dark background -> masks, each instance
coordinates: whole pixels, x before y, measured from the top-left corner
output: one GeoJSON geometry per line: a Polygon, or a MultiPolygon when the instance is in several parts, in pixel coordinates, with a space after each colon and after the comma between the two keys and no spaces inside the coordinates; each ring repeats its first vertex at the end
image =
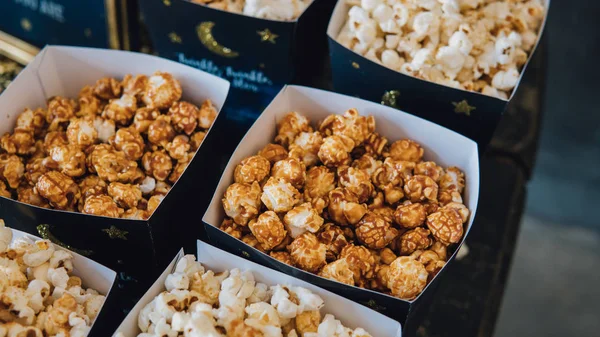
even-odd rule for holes
{"type": "Polygon", "coordinates": [[[597,336],[600,329],[600,304],[596,299],[600,298],[600,218],[594,214],[600,209],[600,113],[598,101],[600,70],[597,63],[600,47],[600,3],[596,1],[555,1],[551,3],[548,25],[545,32],[547,52],[546,87],[540,145],[535,169],[528,187],[527,205],[520,232],[500,315],[496,325],[495,336],[597,336]]]}

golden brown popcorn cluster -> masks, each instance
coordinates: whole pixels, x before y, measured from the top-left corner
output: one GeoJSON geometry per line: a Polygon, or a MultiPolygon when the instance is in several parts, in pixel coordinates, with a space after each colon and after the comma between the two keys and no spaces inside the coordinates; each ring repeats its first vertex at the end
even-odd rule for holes
{"type": "MultiPolygon", "coordinates": [[[[134,219],[147,219],[185,170],[217,115],[217,111],[209,99],[198,106],[182,100],[181,84],[169,73],[156,72],[152,75],[127,76],[121,81],[114,78],[104,78],[81,90],[77,99],[51,97],[46,108],[26,109],[18,116],[14,130],[0,137],[0,196],[11,198],[40,207],[80,212],[93,215],[134,219]]],[[[259,157],[269,166],[269,161],[259,157]]]]}
{"type": "Polygon", "coordinates": [[[414,299],[445,264],[448,246],[459,243],[464,236],[464,226],[470,214],[462,199],[465,183],[464,173],[456,167],[443,168],[434,162],[424,160],[425,150],[411,139],[389,140],[375,132],[376,124],[373,116],[361,116],[355,108],[340,115],[329,115],[314,130],[309,119],[296,112],[291,112],[279,121],[274,143],[268,144],[255,155],[243,159],[235,168],[233,184],[229,186],[222,201],[227,216],[220,227],[223,231],[282,262],[342,283],[372,289],[405,299],[414,299]]]}
{"type": "Polygon", "coordinates": [[[73,257],[70,252],[57,248],[47,240],[32,241],[26,237],[14,239],[12,231],[4,225],[4,221],[0,219],[0,336],[26,337],[59,336],[83,337],[87,336],[95,319],[100,311],[106,298],[91,288],[87,289],[83,286],[81,278],[73,275],[73,257]]]}

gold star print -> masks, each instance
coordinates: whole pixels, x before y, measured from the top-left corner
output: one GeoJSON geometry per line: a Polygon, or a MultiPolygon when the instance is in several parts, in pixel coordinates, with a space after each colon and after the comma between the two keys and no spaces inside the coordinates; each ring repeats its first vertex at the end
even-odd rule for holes
{"type": "Polygon", "coordinates": [[[261,38],[261,42],[269,42],[273,44],[277,43],[276,42],[276,38],[280,36],[279,35],[272,33],[268,28],[262,31],[257,31],[257,33],[261,38]]]}
{"type": "Polygon", "coordinates": [[[74,252],[83,256],[89,256],[93,254],[93,251],[89,250],[81,250],[73,247],[62,242],[55,237],[51,232],[51,226],[47,224],[41,224],[36,227],[39,234],[43,239],[48,240],[57,245],[66,249],[74,252]]]}
{"type": "Polygon", "coordinates": [[[360,65],[356,62],[352,62],[352,67],[356,69],[360,69],[360,65]]]}
{"type": "Polygon", "coordinates": [[[171,5],[171,1],[169,0],[163,0],[163,2],[165,6],[169,6],[171,5]]]}
{"type": "Polygon", "coordinates": [[[171,42],[174,43],[181,44],[182,42],[182,40],[180,36],[175,32],[170,32],[168,36],[171,42]]]}
{"type": "Polygon", "coordinates": [[[21,22],[21,27],[26,31],[31,31],[32,29],[32,25],[30,21],[26,18],[22,18],[20,24],[21,22]]]}
{"type": "Polygon", "coordinates": [[[127,231],[121,230],[114,226],[112,226],[108,229],[103,229],[102,231],[106,233],[107,233],[110,238],[110,239],[114,239],[119,238],[117,239],[127,240],[126,234],[127,236],[128,232],[127,231]]]}
{"type": "Polygon", "coordinates": [[[451,102],[454,106],[454,112],[464,114],[468,116],[470,116],[472,111],[477,109],[475,107],[468,104],[467,100],[463,100],[459,102],[451,102]]]}
{"type": "Polygon", "coordinates": [[[88,38],[90,38],[92,36],[92,32],[90,28],[86,28],[84,31],[84,35],[88,38]]]}
{"type": "Polygon", "coordinates": [[[396,90],[389,90],[391,91],[386,91],[382,97],[381,104],[392,107],[397,108],[398,108],[398,100],[400,95],[400,91],[396,90]]]}

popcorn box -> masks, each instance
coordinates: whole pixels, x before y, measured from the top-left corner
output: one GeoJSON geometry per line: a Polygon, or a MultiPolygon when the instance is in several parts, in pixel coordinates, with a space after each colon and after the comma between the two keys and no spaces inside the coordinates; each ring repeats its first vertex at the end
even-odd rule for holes
{"type": "Polygon", "coordinates": [[[232,87],[232,93],[237,98],[228,103],[228,107],[239,120],[251,124],[257,116],[257,111],[262,111],[285,84],[289,83],[294,79],[296,83],[311,85],[315,79],[320,78],[327,61],[327,39],[324,33],[326,29],[328,17],[333,8],[334,0],[315,0],[296,21],[277,21],[257,18],[204,6],[187,0],[152,1],[140,1],[140,8],[146,25],[152,40],[154,49],[160,56],[189,65],[229,80],[232,87]]]}
{"type": "Polygon", "coordinates": [[[502,99],[475,92],[455,88],[416,78],[388,68],[365,57],[347,48],[336,39],[346,23],[350,6],[346,0],[339,0],[333,12],[327,31],[334,88],[336,92],[358,97],[390,106],[434,122],[475,140],[483,151],[489,142],[503,114],[515,93],[540,40],[545,26],[550,0],[544,0],[545,15],[534,46],[527,61],[521,71],[517,84],[508,99],[502,99]]]}
{"type": "Polygon", "coordinates": [[[99,0],[89,1],[67,0],[8,0],[0,2],[0,13],[7,13],[0,22],[0,30],[18,38],[40,47],[50,44],[61,44],[103,48],[124,49],[129,49],[127,8],[126,1],[118,0],[99,0]]]}
{"type": "MultiPolygon", "coordinates": [[[[216,273],[237,268],[243,271],[247,270],[252,272],[256,280],[269,286],[278,284],[303,287],[318,295],[323,299],[325,304],[321,312],[325,314],[332,314],[346,326],[353,328],[361,327],[373,336],[402,337],[401,325],[395,321],[366,307],[292,276],[276,271],[228,253],[198,240],[197,245],[197,259],[208,270],[212,270],[216,273]]],[[[164,283],[168,275],[173,272],[178,261],[182,258],[184,254],[182,249],[168,267],[140,300],[117,329],[115,333],[120,332],[126,337],[135,337],[140,333],[137,319],[141,310],[165,289],[164,283]]]]}
{"type": "MultiPolygon", "coordinates": [[[[196,155],[182,176],[149,219],[145,221],[103,217],[37,207],[0,196],[0,217],[13,224],[20,230],[54,241],[80,254],[104,264],[119,272],[119,285],[133,295],[148,278],[170,261],[164,257],[165,252],[172,255],[182,246],[177,242],[185,217],[191,219],[196,210],[192,208],[176,208],[182,199],[201,194],[199,176],[190,173],[199,169],[203,164],[196,155]]],[[[75,97],[84,85],[95,83],[98,79],[108,76],[122,78],[127,74],[151,74],[158,70],[170,73],[179,80],[183,89],[183,99],[199,104],[209,97],[218,109],[223,105],[228,92],[229,85],[227,81],[185,65],[153,56],[129,52],[75,47],[48,46],[25,68],[0,97],[0,134],[13,131],[17,116],[27,107],[45,107],[47,98],[57,95],[75,97]]]]}
{"type": "MultiPolygon", "coordinates": [[[[110,321],[110,315],[111,307],[110,302],[114,284],[116,279],[116,272],[75,252],[71,251],[73,258],[73,275],[81,278],[83,286],[89,288],[96,290],[107,298],[103,305],[100,313],[92,324],[92,328],[89,335],[90,337],[107,335],[109,332],[106,327],[115,327],[110,321]]],[[[40,238],[15,229],[11,228],[13,233],[13,240],[21,238],[28,238],[34,241],[40,240],[40,238]]],[[[13,221],[7,221],[5,222],[12,227],[17,224],[13,221]]],[[[68,250],[56,245],[56,249],[68,250]]]]}
{"type": "Polygon", "coordinates": [[[286,86],[257,120],[237,147],[224,171],[209,207],[203,218],[210,241],[216,246],[276,270],[309,282],[369,307],[401,322],[405,332],[413,328],[421,309],[426,308],[428,300],[432,295],[436,282],[452,260],[471,229],[476,212],[479,194],[479,171],[478,146],[474,141],[441,126],[390,107],[348,96],[300,86],[286,86]],[[466,186],[463,201],[471,211],[462,240],[442,270],[415,300],[409,301],[396,298],[385,294],[332,281],[283,263],[247,245],[241,241],[223,232],[218,228],[225,216],[221,200],[228,186],[232,183],[235,167],[242,159],[255,154],[274,139],[277,132],[276,126],[278,121],[291,111],[295,111],[305,116],[314,123],[331,114],[340,114],[351,108],[355,108],[363,115],[372,115],[375,119],[377,132],[391,141],[406,138],[411,139],[422,145],[425,151],[424,160],[434,161],[443,167],[456,166],[465,172],[466,186]]]}

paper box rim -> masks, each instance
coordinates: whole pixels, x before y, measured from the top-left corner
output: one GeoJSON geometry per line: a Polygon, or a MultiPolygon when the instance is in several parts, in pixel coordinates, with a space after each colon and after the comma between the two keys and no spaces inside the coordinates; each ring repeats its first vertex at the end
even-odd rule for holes
{"type": "MultiPolygon", "coordinates": [[[[21,72],[0,95],[6,97],[10,87],[18,80],[20,75],[26,71],[32,71],[36,76],[42,88],[44,87],[38,73],[39,68],[43,66],[46,54],[55,50],[71,50],[76,51],[95,50],[99,52],[128,55],[134,55],[141,58],[152,59],[158,60],[167,64],[172,64],[187,68],[193,72],[198,72],[202,73],[225,86],[227,90],[224,96],[220,107],[217,108],[216,120],[219,116],[228,96],[230,88],[230,82],[224,79],[190,66],[167,59],[152,55],[129,51],[101,49],[103,48],[47,45],[40,52],[21,72]]],[[[123,221],[142,223],[150,222],[162,205],[162,201],[148,219],[135,219],[117,218],[88,214],[80,212],[62,210],[42,207],[25,203],[15,199],[0,196],[2,198],[17,203],[26,207],[31,207],[43,212],[55,212],[63,214],[75,214],[97,218],[111,219],[112,220],[117,219],[123,221]]],[[[200,148],[204,142],[202,142],[200,146],[196,151],[181,176],[182,177],[186,174],[190,164],[195,158],[200,148]]],[[[165,200],[178,183],[180,179],[178,179],[164,197],[165,200]]],[[[213,123],[206,132],[205,139],[209,134],[213,127],[213,123]]]]}
{"type": "Polygon", "coordinates": [[[536,51],[542,38],[548,18],[551,0],[543,0],[545,12],[543,20],[538,32],[536,42],[529,53],[527,61],[523,66],[520,72],[519,78],[508,99],[504,99],[484,94],[476,91],[472,91],[460,88],[456,88],[418,78],[418,77],[407,75],[401,72],[390,69],[363,56],[350,49],[347,48],[338,42],[337,38],[342,28],[347,23],[347,15],[350,5],[344,0],[337,0],[336,4],[330,19],[327,30],[327,34],[330,41],[335,43],[341,47],[352,52],[366,61],[379,67],[397,73],[401,77],[405,77],[432,84],[439,88],[449,89],[456,92],[476,94],[490,99],[503,102],[507,104],[511,101],[518,89],[527,68],[531,61],[533,55],[536,51]]]}
{"type": "MultiPolygon", "coordinates": [[[[310,290],[321,295],[325,294],[326,296],[340,299],[344,301],[348,301],[364,310],[368,311],[381,319],[385,319],[391,325],[397,325],[396,335],[388,337],[402,337],[402,324],[384,315],[366,307],[363,305],[352,301],[325,289],[298,278],[282,273],[248,260],[239,257],[211,245],[198,240],[196,252],[197,261],[204,264],[203,259],[200,255],[201,252],[212,253],[218,253],[224,255],[229,259],[235,261],[231,264],[241,265],[249,263],[252,267],[251,272],[274,273],[277,279],[283,276],[292,278],[303,287],[307,286],[316,288],[310,290]]],[[[130,328],[129,324],[136,323],[135,326],[137,328],[137,317],[139,313],[150,301],[164,290],[164,281],[168,274],[172,273],[177,263],[185,254],[182,248],[163,272],[144,294],[118,327],[113,336],[129,327],[130,328]]],[[[276,281],[266,282],[268,281],[262,281],[269,286],[273,285],[276,281]]],[[[131,336],[125,335],[125,337],[133,337],[131,336]]],[[[345,325],[349,322],[343,322],[345,325]]]]}
{"type": "Polygon", "coordinates": [[[322,0],[312,0],[311,2],[296,19],[288,21],[286,20],[277,20],[273,19],[261,18],[241,13],[230,12],[222,9],[210,7],[206,5],[193,2],[189,0],[173,0],[176,1],[187,2],[193,5],[200,6],[206,8],[210,10],[224,13],[235,16],[241,16],[253,19],[264,21],[280,23],[293,25],[298,23],[301,17],[303,17],[307,10],[316,2],[322,0]]]}
{"type": "MultiPolygon", "coordinates": [[[[453,259],[462,245],[463,245],[467,236],[472,228],[478,206],[480,183],[480,165],[478,153],[478,144],[469,138],[454,131],[417,116],[396,109],[358,98],[353,97],[354,100],[360,101],[365,104],[376,106],[381,109],[389,109],[397,114],[404,114],[403,118],[412,119],[421,123],[432,125],[459,138],[471,144],[475,162],[477,168],[476,172],[469,173],[472,179],[468,184],[476,184],[475,195],[470,195],[468,199],[473,199],[473,209],[470,209],[470,216],[466,224],[467,226],[460,243],[457,244],[456,249],[453,254],[448,257],[447,262],[453,259]]],[[[215,224],[207,219],[213,211],[221,207],[221,200],[222,196],[218,193],[225,181],[232,181],[233,178],[225,176],[225,172],[233,165],[238,165],[234,161],[234,157],[244,142],[246,142],[251,130],[264,118],[273,110],[272,107],[284,95],[287,90],[292,89],[306,90],[308,92],[316,92],[325,93],[331,96],[341,96],[350,97],[340,94],[318,89],[295,85],[287,85],[278,94],[255,122],[242,139],[232,154],[226,166],[217,186],[208,208],[203,216],[202,221],[218,230],[220,222],[215,224]]],[[[319,278],[324,282],[330,283],[345,288],[356,289],[391,298],[411,304],[419,300],[420,298],[448,265],[450,263],[445,263],[442,269],[423,290],[417,297],[411,300],[402,299],[369,289],[352,286],[324,278],[316,274],[308,272],[296,267],[285,264],[275,259],[238,239],[233,238],[250,249],[271,259],[273,263],[283,266],[292,268],[303,274],[311,275],[319,278]]],[[[276,112],[272,112],[269,117],[275,117],[276,112]]]]}
{"type": "MultiPolygon", "coordinates": [[[[94,270],[103,270],[108,273],[112,281],[111,281],[106,294],[101,294],[106,297],[100,309],[99,314],[104,309],[108,300],[109,295],[112,293],[116,283],[117,273],[113,270],[91,259],[77,253],[71,250],[65,248],[57,244],[53,243],[51,244],[56,248],[54,249],[66,251],[73,255],[74,259],[74,271],[76,268],[76,260],[84,260],[92,266],[94,270]]],[[[30,234],[9,226],[7,224],[6,228],[8,228],[12,231],[13,235],[13,241],[17,238],[25,237],[34,241],[42,240],[42,238],[30,234]]],[[[89,328],[91,332],[97,321],[95,318],[91,327],[89,328]]],[[[82,276],[83,285],[87,284],[86,283],[82,276]]]]}

